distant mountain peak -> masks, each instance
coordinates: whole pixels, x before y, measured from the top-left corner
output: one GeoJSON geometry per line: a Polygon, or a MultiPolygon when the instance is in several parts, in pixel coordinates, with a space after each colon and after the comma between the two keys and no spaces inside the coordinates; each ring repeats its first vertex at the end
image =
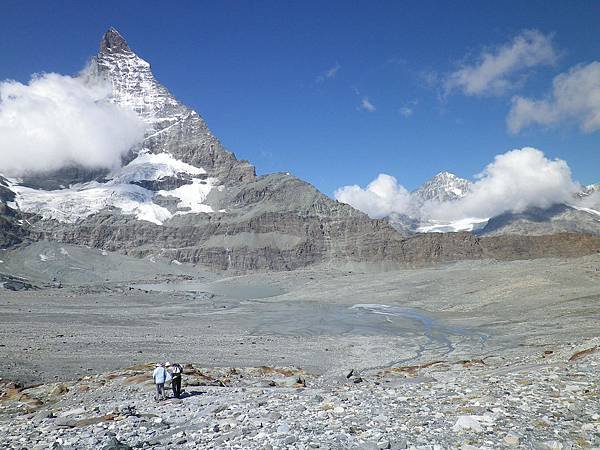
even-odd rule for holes
{"type": "Polygon", "coordinates": [[[110,27],[105,33],[102,38],[100,44],[100,52],[103,53],[130,52],[132,52],[125,40],[122,36],[114,27],[110,27]]]}
{"type": "Polygon", "coordinates": [[[469,191],[471,183],[467,180],[459,177],[452,173],[444,171],[437,174],[412,193],[413,197],[419,202],[424,202],[430,200],[434,200],[442,202],[447,201],[456,200],[463,197],[469,191]]]}

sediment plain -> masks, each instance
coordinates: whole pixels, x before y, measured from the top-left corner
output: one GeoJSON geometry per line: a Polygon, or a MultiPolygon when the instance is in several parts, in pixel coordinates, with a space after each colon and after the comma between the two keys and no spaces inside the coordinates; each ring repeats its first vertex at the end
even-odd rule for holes
{"type": "Polygon", "coordinates": [[[381,272],[363,267],[315,267],[303,270],[240,275],[211,273],[194,266],[152,258],[143,260],[81,247],[41,242],[1,254],[0,272],[25,279],[35,289],[0,292],[0,439],[9,448],[286,448],[587,448],[600,446],[600,386],[598,381],[600,304],[600,254],[579,258],[503,262],[476,261],[381,272]],[[184,398],[155,403],[152,397],[151,364],[159,360],[185,363],[184,398]]]}

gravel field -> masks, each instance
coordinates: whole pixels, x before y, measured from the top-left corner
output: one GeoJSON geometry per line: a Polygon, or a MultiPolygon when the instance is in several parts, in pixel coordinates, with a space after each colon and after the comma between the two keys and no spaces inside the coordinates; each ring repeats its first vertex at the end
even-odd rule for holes
{"type": "MultiPolygon", "coordinates": [[[[345,271],[322,267],[299,271],[219,277],[188,266],[161,262],[138,264],[139,260],[108,254],[123,279],[107,281],[101,265],[82,254],[79,263],[96,276],[68,275],[69,259],[56,248],[64,261],[43,272],[44,265],[22,263],[31,260],[31,249],[3,257],[14,273],[42,289],[0,292],[0,376],[3,382],[0,415],[0,436],[13,448],[46,448],[57,442],[64,448],[103,448],[112,438],[130,446],[168,448],[180,445],[189,448],[388,448],[500,447],[561,448],[599,446],[597,349],[600,308],[600,255],[582,258],[507,262],[479,261],[389,272],[345,271]],[[149,363],[170,360],[189,364],[186,391],[199,390],[197,395],[157,404],[152,401],[149,363]],[[78,421],[111,415],[118,417],[86,425],[60,424],[60,414],[81,407],[82,411],[64,416],[78,421]],[[27,392],[27,387],[40,383],[39,392],[27,392]],[[574,360],[568,361],[581,350],[590,350],[574,360]],[[279,371],[279,382],[266,369],[279,371]],[[136,383],[125,383],[125,378],[138,376],[136,383]],[[211,378],[198,383],[199,372],[211,378]],[[131,405],[131,414],[119,410],[131,405]]],[[[80,250],[65,248],[69,255],[80,250]]]]}

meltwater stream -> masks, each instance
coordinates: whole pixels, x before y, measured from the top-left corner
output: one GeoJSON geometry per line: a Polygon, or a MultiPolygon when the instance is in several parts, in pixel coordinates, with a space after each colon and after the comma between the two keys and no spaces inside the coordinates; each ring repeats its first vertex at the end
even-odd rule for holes
{"type": "MultiPolygon", "coordinates": [[[[456,336],[460,338],[475,339],[482,344],[487,340],[488,336],[484,334],[459,327],[448,326],[440,320],[435,318],[423,311],[412,308],[379,304],[355,304],[349,309],[363,311],[374,314],[388,316],[393,322],[393,318],[408,320],[412,322],[420,324],[423,334],[428,340],[428,344],[436,347],[439,346],[446,349],[444,355],[451,353],[455,348],[450,336],[456,336]]],[[[417,355],[410,360],[418,359],[425,350],[428,345],[421,346],[417,355]]],[[[394,364],[407,362],[405,361],[396,361],[394,364]]]]}

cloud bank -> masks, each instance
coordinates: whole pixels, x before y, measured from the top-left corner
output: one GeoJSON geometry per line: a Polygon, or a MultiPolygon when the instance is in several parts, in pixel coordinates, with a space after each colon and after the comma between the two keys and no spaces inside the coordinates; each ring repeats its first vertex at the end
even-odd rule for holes
{"type": "Polygon", "coordinates": [[[430,201],[420,204],[393,176],[381,174],[364,189],[358,186],[347,186],[337,189],[333,195],[338,201],[349,204],[374,218],[386,217],[393,213],[409,215],[424,220],[456,220],[464,218],[489,218],[509,211],[520,212],[530,207],[548,207],[554,204],[572,201],[575,193],[581,190],[581,186],[572,180],[570,170],[566,162],[558,159],[552,160],[545,157],[542,151],[529,147],[513,150],[499,155],[478,174],[468,193],[460,200],[445,202],[430,201]]]}
{"type": "Polygon", "coordinates": [[[366,213],[372,218],[382,218],[388,216],[393,213],[407,210],[410,204],[410,194],[394,177],[386,174],[379,174],[375,180],[374,180],[364,189],[357,185],[345,186],[340,188],[335,191],[334,196],[340,202],[349,204],[355,208],[366,213]]]}
{"type": "Polygon", "coordinates": [[[572,121],[579,124],[580,129],[585,132],[592,132],[600,129],[600,62],[596,61],[589,64],[576,66],[567,72],[559,75],[553,79],[552,91],[545,99],[537,100],[516,96],[512,101],[512,106],[507,118],[507,125],[510,132],[517,133],[526,127],[535,124],[550,126],[563,121],[572,121]]]}
{"type": "Polygon", "coordinates": [[[133,111],[124,110],[109,101],[110,86],[104,83],[90,81],[84,82],[84,77],[73,77],[50,73],[34,76],[27,85],[14,81],[0,81],[0,172],[9,176],[20,176],[28,173],[52,171],[66,166],[75,165],[91,168],[114,168],[120,165],[122,155],[143,138],[145,126],[133,111]]]}
{"type": "Polygon", "coordinates": [[[550,160],[539,150],[529,147],[506,152],[496,156],[493,162],[487,165],[481,174],[477,174],[477,181],[472,184],[470,192],[463,198],[455,202],[438,205],[426,205],[426,214],[433,218],[451,220],[467,217],[488,218],[507,212],[521,212],[531,207],[545,208],[554,204],[572,201],[575,193],[581,190],[581,186],[572,180],[570,168],[566,162],[558,159],[550,160]]]}
{"type": "Polygon", "coordinates": [[[457,90],[469,96],[479,96],[500,95],[511,89],[517,81],[514,76],[525,69],[539,65],[552,64],[556,61],[557,55],[552,44],[552,37],[541,33],[537,30],[525,30],[518,35],[509,43],[503,45],[493,51],[483,51],[473,65],[464,65],[446,78],[444,85],[446,95],[457,90]]]}

